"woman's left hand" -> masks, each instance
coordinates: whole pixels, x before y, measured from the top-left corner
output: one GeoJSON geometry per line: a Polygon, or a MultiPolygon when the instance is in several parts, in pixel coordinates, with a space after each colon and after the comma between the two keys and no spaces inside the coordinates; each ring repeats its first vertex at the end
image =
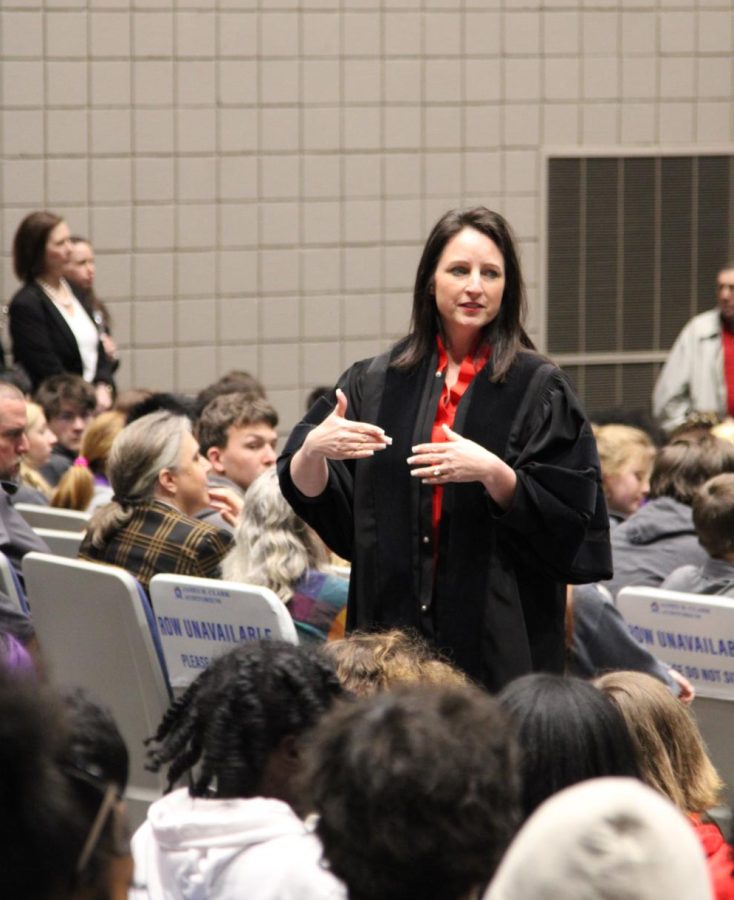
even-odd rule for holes
{"type": "Polygon", "coordinates": [[[433,485],[467,482],[481,482],[495,501],[503,508],[507,508],[513,498],[516,482],[515,472],[497,456],[479,444],[460,435],[447,426],[442,425],[447,441],[438,443],[421,444],[413,447],[413,455],[407,458],[408,465],[415,466],[410,475],[421,479],[424,484],[433,485]]]}
{"type": "Polygon", "coordinates": [[[412,447],[413,455],[407,458],[408,465],[417,467],[412,469],[411,475],[420,478],[426,484],[438,485],[447,483],[483,481],[495,460],[499,461],[497,457],[484,447],[458,434],[444,424],[443,429],[447,436],[446,442],[422,444],[412,447]]]}

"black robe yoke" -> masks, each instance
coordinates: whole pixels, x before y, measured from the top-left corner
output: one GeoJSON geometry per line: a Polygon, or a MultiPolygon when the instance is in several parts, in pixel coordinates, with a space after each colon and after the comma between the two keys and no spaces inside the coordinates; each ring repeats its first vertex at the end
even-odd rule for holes
{"type": "Polygon", "coordinates": [[[293,431],[278,464],[283,493],[298,514],[308,522],[334,551],[353,562],[347,621],[349,629],[415,628],[473,677],[495,691],[513,678],[535,670],[563,671],[565,585],[607,578],[611,570],[608,524],[595,441],[584,413],[562,371],[535,354],[521,351],[503,383],[490,382],[491,362],[477,374],[459,404],[453,430],[491,450],[515,470],[518,484],[510,509],[502,512],[479,482],[445,485],[435,572],[432,531],[432,489],[411,476],[407,460],[413,445],[429,441],[445,375],[436,371],[437,355],[410,371],[388,367],[394,351],[355,364],[339,380],[348,400],[347,417],[379,424],[394,442],[367,460],[329,462],[329,483],[318,498],[304,497],[291,481],[289,462],[309,431],[333,409],[334,397],[320,400],[293,431]]]}

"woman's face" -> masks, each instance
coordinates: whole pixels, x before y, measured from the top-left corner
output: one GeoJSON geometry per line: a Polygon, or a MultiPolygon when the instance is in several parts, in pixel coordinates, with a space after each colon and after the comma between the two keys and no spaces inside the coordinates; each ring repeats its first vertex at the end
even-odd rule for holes
{"type": "Polygon", "coordinates": [[[173,477],[175,484],[175,494],[170,501],[183,513],[192,516],[209,505],[209,496],[207,474],[211,468],[209,462],[199,453],[199,445],[193,436],[187,433],[184,438],[180,457],[173,477]]]}
{"type": "Polygon", "coordinates": [[[470,227],[466,227],[447,242],[439,259],[433,279],[433,289],[437,309],[449,341],[477,333],[494,320],[499,313],[505,286],[504,258],[498,247],[489,237],[470,227]]]}
{"type": "Polygon", "coordinates": [[[63,221],[52,229],[48,236],[45,248],[43,274],[45,276],[60,277],[67,265],[71,255],[71,246],[69,226],[63,221]]]}
{"type": "Polygon", "coordinates": [[[87,291],[93,287],[95,272],[95,259],[92,247],[87,242],[78,242],[71,245],[71,253],[63,274],[69,281],[87,291]]]}
{"type": "Polygon", "coordinates": [[[604,475],[603,481],[608,505],[610,510],[628,516],[637,510],[649,492],[650,486],[649,481],[651,465],[651,461],[648,455],[641,455],[637,458],[629,460],[616,474],[604,475]]]}
{"type": "Polygon", "coordinates": [[[26,431],[29,447],[25,457],[27,461],[33,468],[38,469],[47,463],[50,457],[52,448],[57,442],[57,438],[49,427],[44,414],[40,413],[33,426],[29,426],[26,431]]]}

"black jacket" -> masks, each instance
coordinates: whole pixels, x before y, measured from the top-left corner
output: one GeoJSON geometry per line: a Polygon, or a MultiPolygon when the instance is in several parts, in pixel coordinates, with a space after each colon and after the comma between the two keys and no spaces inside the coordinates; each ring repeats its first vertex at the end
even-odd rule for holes
{"type": "Polygon", "coordinates": [[[436,354],[410,372],[389,367],[391,353],[353,365],[338,382],[348,398],[347,417],[379,424],[394,441],[391,446],[366,460],[329,463],[330,477],[326,490],[318,498],[303,497],[290,480],[289,461],[311,428],[332,411],[334,398],[320,400],[292,433],[279,462],[282,491],[291,504],[337,554],[352,560],[348,628],[413,627],[450,655],[455,663],[494,691],[518,676],[534,670],[563,671],[565,583],[584,583],[607,577],[611,571],[608,523],[595,441],[584,413],[563,373],[538,355],[521,352],[502,383],[490,382],[491,362],[475,378],[459,403],[453,430],[493,451],[517,472],[517,486],[511,507],[503,513],[480,483],[448,484],[444,489],[436,571],[431,536],[432,490],[410,476],[406,461],[414,444],[429,441],[443,381],[436,373],[436,354]]]}
{"type": "MultiPolygon", "coordinates": [[[[8,313],[14,360],[30,377],[34,391],[43,380],[52,375],[63,373],[83,374],[83,364],[75,336],[54,304],[36,283],[29,283],[19,289],[11,300],[8,313]]],[[[113,363],[106,354],[100,340],[98,347],[98,361],[94,381],[112,384],[113,363]]],[[[82,305],[88,315],[88,310],[82,305]]]]}

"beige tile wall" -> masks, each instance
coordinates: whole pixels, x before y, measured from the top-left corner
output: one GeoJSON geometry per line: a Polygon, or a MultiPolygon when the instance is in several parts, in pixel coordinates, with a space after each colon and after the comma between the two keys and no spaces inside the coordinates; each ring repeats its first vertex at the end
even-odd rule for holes
{"type": "Polygon", "coordinates": [[[194,390],[230,367],[250,368],[262,377],[287,427],[295,420],[310,386],[333,380],[351,360],[379,351],[407,328],[411,284],[422,240],[436,217],[450,206],[481,202],[507,214],[519,233],[531,298],[531,331],[538,328],[539,149],[544,146],[723,144],[732,143],[732,5],[723,0],[430,0],[135,0],[4,0],[0,17],[0,121],[3,293],[8,299],[15,288],[8,253],[18,220],[29,210],[47,206],[65,214],[73,230],[91,235],[97,248],[99,293],[110,303],[123,356],[120,383],[194,390]]]}

